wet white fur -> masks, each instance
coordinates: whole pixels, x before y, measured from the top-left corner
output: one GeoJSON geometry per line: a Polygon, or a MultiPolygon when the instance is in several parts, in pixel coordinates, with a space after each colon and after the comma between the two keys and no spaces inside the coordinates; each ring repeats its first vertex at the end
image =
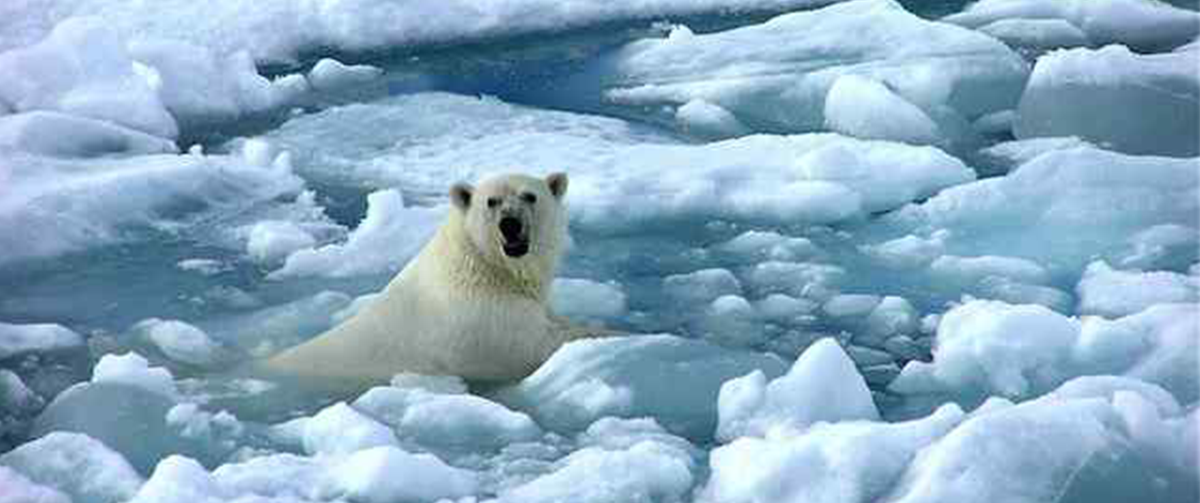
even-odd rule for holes
{"type": "Polygon", "coordinates": [[[471,380],[508,381],[530,374],[564,342],[587,335],[585,330],[571,327],[551,314],[548,304],[549,291],[566,239],[566,216],[561,194],[552,194],[548,179],[565,193],[566,177],[542,179],[519,175],[507,175],[486,180],[473,190],[464,185],[471,203],[458,200],[431,241],[387,286],[382,296],[344,323],[307,342],[282,353],[266,362],[269,371],[307,377],[384,380],[399,372],[456,375],[471,380]],[[488,197],[499,197],[514,205],[525,191],[538,195],[536,204],[525,204],[531,243],[529,254],[515,259],[503,255],[495,212],[487,208],[488,197]]]}

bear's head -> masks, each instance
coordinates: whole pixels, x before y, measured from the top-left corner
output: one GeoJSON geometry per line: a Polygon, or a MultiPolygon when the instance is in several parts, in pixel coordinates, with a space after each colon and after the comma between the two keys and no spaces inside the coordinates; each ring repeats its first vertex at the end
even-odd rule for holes
{"type": "Polygon", "coordinates": [[[461,214],[465,231],[474,247],[489,261],[504,263],[536,261],[553,268],[562,250],[565,238],[567,221],[563,202],[568,182],[565,173],[554,173],[544,179],[523,175],[505,175],[486,179],[474,187],[465,183],[455,184],[450,191],[450,197],[456,211],[461,214]]]}

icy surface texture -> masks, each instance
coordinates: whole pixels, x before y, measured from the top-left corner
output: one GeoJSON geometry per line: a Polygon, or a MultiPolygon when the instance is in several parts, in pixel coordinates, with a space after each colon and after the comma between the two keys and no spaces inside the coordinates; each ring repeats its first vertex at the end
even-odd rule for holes
{"type": "Polygon", "coordinates": [[[1141,51],[1167,50],[1191,41],[1200,31],[1200,14],[1171,6],[1164,2],[1135,0],[983,0],[969,6],[964,12],[944,17],[943,21],[977,29],[990,33],[999,30],[1000,22],[1027,32],[1041,30],[1054,33],[1053,37],[1062,42],[1080,42],[1077,35],[1062,25],[1049,23],[1054,20],[1063,20],[1085,37],[1086,45],[1099,46],[1116,43],[1126,45],[1141,51]]]}
{"type": "Polygon", "coordinates": [[[541,424],[555,431],[579,429],[604,416],[631,417],[652,417],[669,430],[694,439],[711,438],[717,425],[716,400],[721,384],[726,380],[756,369],[772,377],[782,374],[786,368],[780,360],[763,354],[724,349],[711,344],[665,335],[624,337],[573,342],[565,346],[532,375],[517,385],[503,390],[498,395],[501,401],[528,412],[541,424]],[[687,383],[688,393],[677,393],[678,383],[687,383]]]}
{"type": "Polygon", "coordinates": [[[817,422],[834,422],[854,420],[877,420],[879,416],[865,382],[850,359],[834,339],[827,338],[814,343],[796,361],[787,374],[767,383],[761,370],[726,382],[721,388],[718,400],[719,423],[716,437],[725,441],[748,435],[762,436],[779,428],[799,429],[817,422]]]}
{"type": "Polygon", "coordinates": [[[679,107],[698,99],[727,111],[739,122],[755,130],[803,132],[823,129],[826,123],[838,130],[860,135],[926,143],[965,143],[967,121],[1014,106],[1029,70],[1021,58],[995,39],[964,29],[920,19],[890,0],[864,0],[842,3],[814,11],[783,15],[763,24],[700,36],[679,28],[666,38],[642,40],[631,44],[581,78],[580,86],[599,76],[605,101],[631,107],[679,107]]]}
{"type": "Polygon", "coordinates": [[[172,0],[139,6],[101,0],[55,0],[40,8],[19,4],[11,9],[13,15],[25,16],[20,23],[6,23],[0,50],[28,44],[40,38],[50,27],[69,16],[94,15],[126,36],[159,39],[179,38],[190,43],[204,45],[220,55],[250,48],[256,61],[286,62],[309,50],[329,47],[350,51],[402,46],[458,43],[538,32],[554,32],[583,26],[634,19],[656,19],[669,16],[745,11],[771,11],[829,3],[833,0],[623,0],[598,4],[589,1],[511,0],[482,4],[466,0],[414,5],[402,0],[376,2],[324,0],[298,3],[287,0],[275,0],[245,4],[236,2],[202,5],[185,0],[172,0]]]}
{"type": "Polygon", "coordinates": [[[1018,399],[1041,395],[1073,377],[1087,375],[1127,375],[1160,385],[1187,404],[1198,398],[1195,330],[1200,322],[1195,304],[1161,304],[1134,315],[1112,320],[1096,317],[1079,319],[1069,318],[1038,305],[1011,305],[996,301],[972,301],[951,310],[940,319],[933,363],[910,362],[890,388],[901,393],[926,393],[949,392],[968,399],[995,395],[1018,399]]]}
{"type": "MultiPolygon", "coordinates": [[[[1200,120],[1193,112],[1200,100],[1200,74],[1196,69],[1197,52],[1193,51],[1162,54],[1139,55],[1122,46],[1114,45],[1097,50],[1081,49],[1054,52],[1038,59],[1019,107],[1014,132],[1018,138],[1058,136],[1076,136],[1121,152],[1178,156],[1196,156],[1200,151],[1197,140],[1200,135],[1200,120]]],[[[1192,25],[1200,24],[1200,20],[1193,20],[1192,25]]]]}

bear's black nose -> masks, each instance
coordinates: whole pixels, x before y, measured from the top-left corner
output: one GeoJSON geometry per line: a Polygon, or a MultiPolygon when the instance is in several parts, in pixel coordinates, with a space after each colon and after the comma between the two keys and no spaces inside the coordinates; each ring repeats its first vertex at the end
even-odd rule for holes
{"type": "Polygon", "coordinates": [[[500,232],[507,241],[515,241],[521,238],[522,228],[522,224],[520,220],[514,217],[503,217],[499,223],[500,232]]]}

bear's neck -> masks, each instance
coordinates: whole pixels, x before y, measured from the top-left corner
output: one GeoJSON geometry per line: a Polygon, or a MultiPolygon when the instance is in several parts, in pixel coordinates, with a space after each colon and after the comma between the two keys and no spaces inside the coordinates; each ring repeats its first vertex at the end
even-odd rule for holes
{"type": "Polygon", "coordinates": [[[443,271],[450,283],[468,292],[490,291],[505,295],[514,295],[527,298],[545,305],[549,296],[549,287],[556,269],[557,257],[536,257],[532,260],[508,261],[497,263],[497,259],[486,257],[474,246],[469,245],[470,239],[457,224],[451,223],[442,227],[438,232],[446,234],[438,237],[441,244],[458,249],[441,251],[442,257],[451,257],[455,259],[444,263],[448,269],[443,271]]]}

